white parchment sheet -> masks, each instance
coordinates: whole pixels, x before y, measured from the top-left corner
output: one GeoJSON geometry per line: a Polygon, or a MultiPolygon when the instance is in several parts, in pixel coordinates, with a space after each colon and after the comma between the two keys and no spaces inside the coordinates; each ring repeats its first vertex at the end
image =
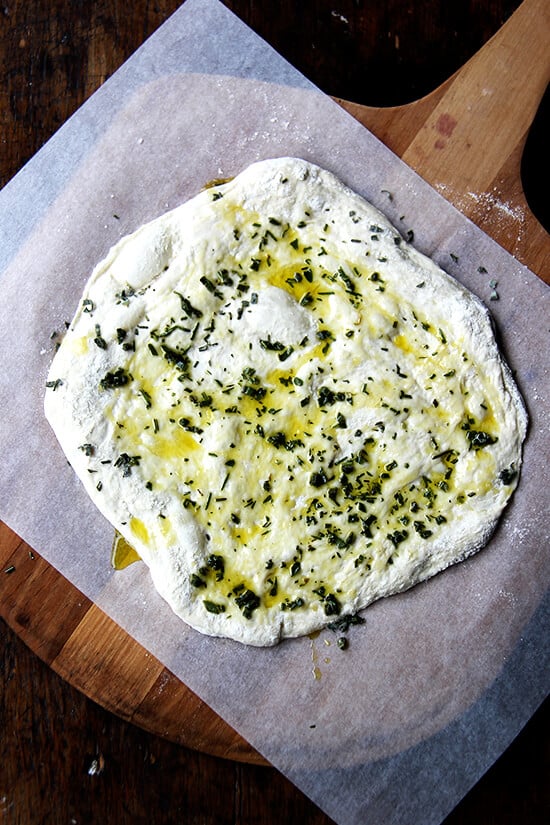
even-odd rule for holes
{"type": "Polygon", "coordinates": [[[215,0],[190,0],[125,64],[0,193],[0,399],[0,517],[164,663],[340,824],[399,825],[438,823],[505,748],[547,694],[549,682],[548,617],[549,554],[547,473],[549,421],[548,333],[550,289],[454,209],[360,125],[312,85],[215,0]],[[379,602],[364,612],[365,624],[351,629],[349,649],[341,652],[331,631],[264,650],[204,637],[184,625],[157,596],[142,563],[115,574],[109,563],[113,531],[90,502],[64,458],[42,413],[45,377],[55,348],[50,335],[70,321],[91,268],[122,235],[195,194],[208,180],[234,175],[254,160],[281,155],[300,156],[324,166],[377,205],[401,230],[414,229],[415,244],[488,302],[490,278],[498,281],[499,300],[490,303],[501,343],[529,408],[530,424],[521,483],[491,543],[479,555],[404,594],[379,602]]]}

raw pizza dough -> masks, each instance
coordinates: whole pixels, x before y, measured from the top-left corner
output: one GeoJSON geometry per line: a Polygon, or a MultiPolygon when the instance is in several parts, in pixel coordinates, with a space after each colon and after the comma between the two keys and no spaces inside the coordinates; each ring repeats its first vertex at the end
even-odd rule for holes
{"type": "Polygon", "coordinates": [[[252,645],[269,645],[351,617],[374,600],[404,590],[480,550],[487,541],[518,480],[527,419],[522,400],[495,343],[488,311],[476,297],[409,245],[385,217],[325,170],[299,159],[282,158],[255,163],[229,182],[214,184],[183,205],[124,237],[94,270],[73,321],[52,363],[45,398],[45,412],[65,453],[98,508],[148,564],[156,588],[180,617],[202,633],[228,637],[252,645]]]}

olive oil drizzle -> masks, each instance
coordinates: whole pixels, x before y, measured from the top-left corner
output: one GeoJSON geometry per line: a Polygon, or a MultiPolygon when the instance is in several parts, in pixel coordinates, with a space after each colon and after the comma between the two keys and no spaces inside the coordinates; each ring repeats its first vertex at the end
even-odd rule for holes
{"type": "MultiPolygon", "coordinates": [[[[232,615],[236,607],[248,621],[265,609],[292,613],[313,605],[327,616],[337,616],[355,597],[360,581],[374,572],[383,575],[414,542],[430,539],[447,529],[453,507],[464,506],[480,489],[455,482],[457,463],[474,460],[489,480],[494,470],[490,447],[498,441],[498,417],[481,374],[475,376],[484,401],[472,410],[463,377],[476,363],[445,332],[392,292],[381,272],[375,249],[382,229],[376,226],[360,227],[348,244],[364,248],[364,264],[344,256],[330,239],[334,223],[330,218],[320,234],[308,211],[294,227],[276,216],[262,218],[228,202],[222,229],[235,241],[244,237],[254,245],[241,255],[238,242],[223,264],[203,273],[195,285],[184,272],[170,304],[172,315],[161,327],[146,323],[138,330],[94,331],[96,347],[124,346],[128,365],[105,373],[99,388],[110,395],[107,416],[119,454],[114,464],[124,475],[139,474],[151,495],[178,488],[181,503],[207,536],[208,556],[190,575],[191,591],[209,613],[232,615]],[[251,340],[239,371],[221,367],[216,358],[229,337],[237,341],[242,323],[262,300],[266,288],[282,290],[307,315],[311,332],[298,340],[266,336],[251,340]],[[423,431],[430,434],[418,451],[408,427],[412,413],[424,421],[423,431]],[[209,434],[217,429],[227,439],[211,450],[209,434]],[[370,355],[379,364],[369,372],[370,355]],[[295,546],[284,546],[290,534],[295,546]]],[[[117,534],[111,561],[120,570],[140,558],[129,542],[117,534]]],[[[161,512],[155,532],[145,533],[152,544],[171,532],[170,518],[161,512]]],[[[224,197],[220,181],[212,181],[207,191],[216,201],[224,197]]],[[[132,531],[142,541],[145,535],[135,519],[132,531]]],[[[129,303],[135,295],[125,293],[121,300],[129,303]]]]}

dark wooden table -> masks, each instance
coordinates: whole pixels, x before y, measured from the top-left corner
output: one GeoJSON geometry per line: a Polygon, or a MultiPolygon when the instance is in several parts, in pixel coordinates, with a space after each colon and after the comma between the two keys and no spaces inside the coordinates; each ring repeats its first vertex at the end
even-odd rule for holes
{"type": "MultiPolygon", "coordinates": [[[[331,821],[274,769],[230,762],[192,751],[150,735],[102,710],[56,676],[0,621],[0,821],[6,825],[126,823],[209,825],[327,824],[331,821]]],[[[519,0],[319,0],[269,2],[229,0],[225,3],[328,94],[378,107],[408,102],[432,90],[471,56],[519,5],[519,0]]],[[[0,6],[0,186],[4,185],[47,139],[178,6],[178,0],[135,0],[123,4],[115,0],[3,0],[0,6]]],[[[539,825],[550,821],[550,789],[549,703],[540,709],[514,743],[447,818],[444,825],[539,825]]]]}

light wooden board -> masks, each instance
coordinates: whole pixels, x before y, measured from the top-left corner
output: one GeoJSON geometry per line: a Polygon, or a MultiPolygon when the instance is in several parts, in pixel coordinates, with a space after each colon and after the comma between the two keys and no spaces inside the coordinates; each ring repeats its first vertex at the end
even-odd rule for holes
{"type": "MultiPolygon", "coordinates": [[[[383,109],[365,107],[345,101],[338,101],[448,199],[510,253],[550,284],[550,272],[543,264],[550,259],[550,237],[528,208],[521,185],[520,164],[527,133],[550,78],[550,3],[546,0],[526,0],[490,42],[450,79],[424,99],[405,106],[383,109]]],[[[180,681],[40,556],[0,521],[0,615],[25,643],[63,678],[105,708],[151,732],[198,750],[240,761],[263,764],[263,758],[180,681]]]]}

